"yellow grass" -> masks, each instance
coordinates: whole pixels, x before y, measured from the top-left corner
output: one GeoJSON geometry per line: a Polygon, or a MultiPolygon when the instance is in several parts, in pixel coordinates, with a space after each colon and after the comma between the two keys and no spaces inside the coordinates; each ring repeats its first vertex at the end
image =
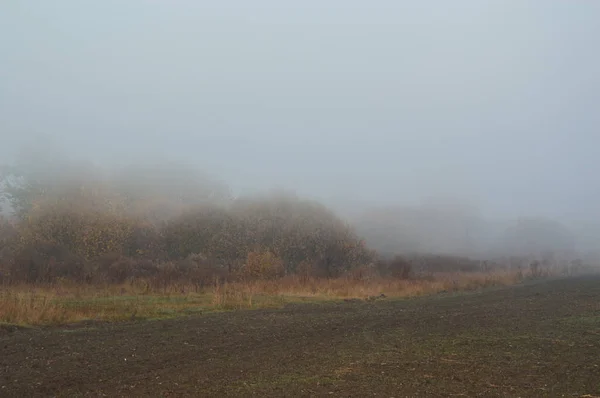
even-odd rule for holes
{"type": "Polygon", "coordinates": [[[508,285],[517,283],[523,279],[523,275],[516,272],[504,272],[481,273],[462,273],[436,274],[426,279],[416,279],[406,280],[375,278],[368,280],[356,280],[349,278],[327,279],[311,279],[303,281],[296,277],[291,277],[273,281],[259,281],[234,284],[236,290],[245,290],[254,293],[295,297],[308,297],[324,299],[332,299],[355,298],[363,299],[383,293],[389,297],[411,297],[442,292],[464,291],[497,285],[508,285]]]}
{"type": "Polygon", "coordinates": [[[88,320],[114,321],[136,319],[166,318],[210,311],[275,307],[281,306],[288,302],[330,300],[350,298],[365,299],[382,293],[389,297],[412,297],[442,292],[467,291],[485,287],[516,284],[525,276],[517,271],[499,271],[493,272],[438,274],[425,278],[409,280],[374,278],[367,280],[357,280],[350,278],[324,279],[304,279],[294,276],[268,281],[263,280],[220,284],[201,290],[193,286],[176,284],[160,289],[153,289],[143,279],[124,285],[101,286],[79,285],[66,282],[42,286],[21,285],[0,287],[0,323],[27,325],[62,324],[88,320]]]}

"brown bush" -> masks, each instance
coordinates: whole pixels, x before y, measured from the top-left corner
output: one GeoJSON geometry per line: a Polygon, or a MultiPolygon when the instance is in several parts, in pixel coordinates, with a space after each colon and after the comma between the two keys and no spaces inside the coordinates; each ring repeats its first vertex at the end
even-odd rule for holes
{"type": "Polygon", "coordinates": [[[231,211],[246,227],[246,247],[268,247],[283,260],[288,272],[293,272],[299,263],[306,261],[311,263],[325,275],[330,276],[338,275],[357,265],[370,262],[372,254],[364,246],[351,227],[345,223],[327,208],[316,202],[283,195],[268,196],[242,199],[233,203],[231,211]]]}
{"type": "Polygon", "coordinates": [[[224,208],[211,205],[206,205],[194,209],[185,213],[181,216],[169,221],[163,231],[163,236],[167,254],[170,259],[183,259],[195,253],[205,253],[208,257],[215,258],[223,262],[230,262],[245,256],[243,241],[243,231],[241,223],[236,223],[230,213],[224,208]]]}
{"type": "Polygon", "coordinates": [[[409,279],[413,272],[411,263],[407,260],[400,256],[395,256],[389,263],[388,268],[390,275],[395,278],[404,279],[409,279]]]}
{"type": "Polygon", "coordinates": [[[8,279],[8,265],[14,257],[15,253],[14,251],[18,236],[17,231],[13,223],[0,215],[0,284],[3,281],[8,279]]]}
{"type": "Polygon", "coordinates": [[[51,241],[39,241],[32,245],[23,246],[19,249],[10,264],[9,272],[11,280],[15,282],[20,281],[24,281],[29,283],[52,282],[59,278],[68,278],[81,282],[85,280],[86,263],[85,259],[71,252],[63,246],[61,246],[51,241]]]}
{"type": "Polygon", "coordinates": [[[163,261],[168,258],[167,254],[165,241],[160,228],[143,219],[136,218],[131,220],[131,229],[126,241],[124,251],[129,256],[163,261]]]}
{"type": "Polygon", "coordinates": [[[154,288],[161,288],[165,289],[172,285],[181,280],[182,276],[181,271],[174,262],[165,262],[158,265],[157,269],[157,273],[152,280],[152,284],[154,288]]]}
{"type": "Polygon", "coordinates": [[[208,286],[226,280],[229,276],[227,268],[217,265],[214,261],[210,261],[205,255],[199,254],[191,254],[184,260],[177,263],[177,267],[180,271],[182,275],[185,275],[185,279],[194,285],[200,287],[208,286]]]}
{"type": "Polygon", "coordinates": [[[283,261],[270,251],[252,251],[248,253],[247,260],[241,271],[243,278],[248,279],[274,279],[283,276],[285,272],[283,261]]]}
{"type": "Polygon", "coordinates": [[[112,252],[106,253],[94,260],[92,267],[94,268],[93,276],[93,280],[97,282],[118,283],[124,283],[127,279],[139,276],[151,276],[157,272],[151,269],[148,272],[148,263],[145,261],[141,261],[118,252],[112,252]],[[143,270],[147,272],[139,272],[143,270]]]}
{"type": "Polygon", "coordinates": [[[413,272],[413,268],[411,262],[400,255],[396,255],[390,259],[380,259],[376,262],[374,267],[382,277],[389,277],[401,279],[408,279],[412,276],[413,272]]]}
{"type": "Polygon", "coordinates": [[[364,265],[358,266],[348,271],[347,276],[352,279],[356,281],[367,281],[371,280],[380,275],[377,268],[375,264],[366,264],[364,265]]]}
{"type": "Polygon", "coordinates": [[[316,272],[313,265],[309,262],[307,261],[302,261],[296,266],[295,273],[303,283],[305,283],[313,277],[317,276],[316,272]]]}
{"type": "Polygon", "coordinates": [[[76,208],[61,204],[43,207],[35,211],[23,222],[19,226],[20,243],[24,246],[34,246],[40,242],[51,242],[87,259],[96,258],[106,253],[117,252],[121,253],[125,252],[126,246],[131,237],[134,224],[133,220],[113,214],[76,208]]]}
{"type": "Polygon", "coordinates": [[[282,260],[287,273],[292,273],[303,260],[309,262],[325,276],[333,276],[341,274],[354,266],[370,262],[373,255],[356,236],[351,228],[322,206],[313,202],[284,197],[243,199],[235,202],[228,208],[206,205],[195,209],[169,222],[163,233],[168,256],[172,259],[182,259],[193,253],[203,253],[221,266],[227,266],[231,272],[246,261],[253,248],[259,247],[269,251],[282,260]]]}
{"type": "MultiPolygon", "coordinates": [[[[0,246],[0,256],[10,258],[11,265],[6,273],[27,281],[50,280],[61,277],[92,282],[120,283],[130,278],[140,277],[171,281],[188,279],[199,287],[238,273],[253,278],[272,278],[285,273],[302,272],[306,278],[314,276],[333,277],[341,275],[355,267],[372,262],[374,255],[355,234],[353,229],[327,208],[316,202],[283,195],[274,195],[240,199],[220,205],[208,199],[217,186],[204,190],[200,185],[191,190],[185,188],[195,176],[189,173],[177,186],[181,192],[163,191],[169,186],[167,178],[160,179],[161,189],[142,183],[147,176],[142,169],[139,184],[127,177],[123,180],[117,178],[112,182],[79,178],[72,184],[63,179],[55,185],[51,173],[42,181],[32,180],[21,187],[12,187],[10,194],[19,204],[21,218],[10,241],[10,253],[0,246]],[[192,197],[195,191],[199,196],[198,201],[192,197]],[[171,210],[161,210],[164,204],[171,210]],[[133,186],[142,184],[139,190],[133,186]]],[[[226,191],[217,189],[223,199],[226,191]]],[[[3,236],[0,230],[0,244],[3,236]]]]}

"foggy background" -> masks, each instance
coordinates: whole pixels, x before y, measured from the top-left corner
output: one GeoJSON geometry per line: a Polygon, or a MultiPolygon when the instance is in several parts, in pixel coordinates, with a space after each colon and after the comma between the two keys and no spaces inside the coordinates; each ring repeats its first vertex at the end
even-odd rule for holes
{"type": "Polygon", "coordinates": [[[597,178],[600,116],[600,2],[588,1],[378,1],[345,0],[286,2],[272,0],[211,2],[205,1],[101,1],[6,1],[0,8],[0,163],[13,163],[24,143],[51,142],[69,155],[109,167],[155,159],[188,163],[225,181],[236,195],[280,187],[324,202],[355,221],[360,220],[360,231],[387,235],[407,230],[411,248],[456,252],[497,242],[518,217],[545,217],[567,225],[582,249],[593,250],[600,235],[600,182],[597,178]],[[433,238],[442,224],[449,227],[440,241],[433,238]]]}

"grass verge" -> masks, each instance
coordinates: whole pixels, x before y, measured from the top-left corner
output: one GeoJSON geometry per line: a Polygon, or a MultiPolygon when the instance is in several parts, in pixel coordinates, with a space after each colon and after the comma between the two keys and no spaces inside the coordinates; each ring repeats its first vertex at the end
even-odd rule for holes
{"type": "Polygon", "coordinates": [[[153,289],[143,280],[134,280],[127,284],[99,286],[75,284],[65,281],[51,285],[26,285],[6,286],[0,287],[0,323],[15,325],[50,325],[65,324],[89,320],[100,321],[115,321],[168,318],[205,312],[242,309],[275,308],[292,302],[321,301],[348,299],[366,299],[378,297],[382,294],[391,298],[413,297],[444,292],[470,291],[495,286],[505,286],[519,283],[529,275],[514,271],[438,274],[407,280],[375,278],[362,280],[349,278],[325,279],[304,279],[292,276],[274,280],[261,280],[231,283],[218,283],[211,287],[201,289],[193,285],[175,284],[159,289],[153,289]]]}

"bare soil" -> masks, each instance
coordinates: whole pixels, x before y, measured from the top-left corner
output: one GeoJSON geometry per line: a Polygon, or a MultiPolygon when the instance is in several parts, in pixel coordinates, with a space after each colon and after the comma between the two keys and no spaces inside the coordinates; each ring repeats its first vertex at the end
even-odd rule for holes
{"type": "Polygon", "coordinates": [[[126,323],[90,323],[59,327],[33,328],[0,328],[0,397],[150,396],[155,397],[195,396],[253,396],[434,397],[438,396],[567,397],[600,396],[600,276],[590,276],[539,282],[469,294],[445,295],[415,299],[289,305],[283,309],[228,312],[157,321],[134,321],[126,323]]]}

